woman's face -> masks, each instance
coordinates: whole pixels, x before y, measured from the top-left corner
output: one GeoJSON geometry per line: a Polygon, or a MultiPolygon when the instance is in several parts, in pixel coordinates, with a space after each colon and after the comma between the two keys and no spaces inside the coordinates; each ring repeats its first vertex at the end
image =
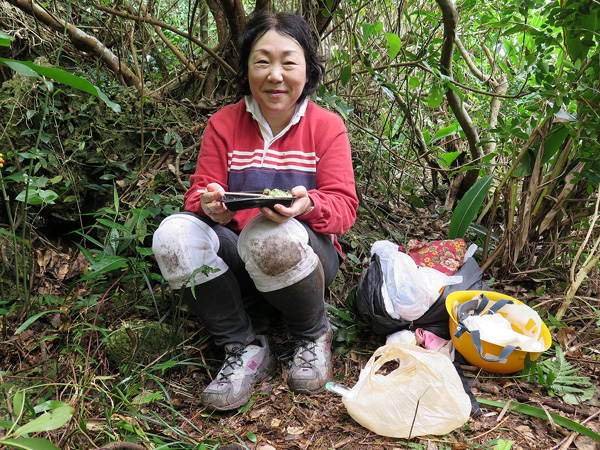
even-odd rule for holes
{"type": "Polygon", "coordinates": [[[305,56],[302,47],[293,39],[274,30],[269,30],[256,42],[251,51],[248,63],[248,77],[250,89],[253,96],[257,101],[265,118],[271,126],[276,125],[287,124],[293,115],[296,103],[302,92],[307,81],[305,56]]]}

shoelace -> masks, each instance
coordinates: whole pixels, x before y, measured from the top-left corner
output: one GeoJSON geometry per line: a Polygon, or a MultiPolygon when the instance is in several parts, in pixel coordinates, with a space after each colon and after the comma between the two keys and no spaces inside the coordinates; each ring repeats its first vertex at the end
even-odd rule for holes
{"type": "Polygon", "coordinates": [[[302,340],[299,344],[294,353],[294,356],[296,356],[302,361],[302,365],[312,365],[313,362],[317,360],[316,350],[317,342],[310,340],[302,340]]]}
{"type": "Polygon", "coordinates": [[[243,366],[243,361],[242,356],[246,348],[238,347],[240,348],[233,348],[232,350],[227,352],[227,356],[219,373],[218,377],[218,381],[229,381],[229,378],[235,373],[236,367],[243,366]]]}

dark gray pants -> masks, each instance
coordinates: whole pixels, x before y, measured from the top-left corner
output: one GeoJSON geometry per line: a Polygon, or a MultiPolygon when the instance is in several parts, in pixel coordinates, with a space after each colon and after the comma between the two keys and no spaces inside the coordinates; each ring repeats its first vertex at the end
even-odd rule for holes
{"type": "Polygon", "coordinates": [[[222,346],[233,341],[247,344],[255,340],[255,333],[243,303],[243,299],[259,293],[266,301],[282,313],[283,319],[292,335],[306,338],[315,339],[326,332],[329,326],[325,313],[324,296],[325,288],[333,282],[339,269],[340,256],[329,237],[314,231],[304,223],[300,222],[307,231],[309,239],[308,244],[318,257],[320,262],[317,268],[305,278],[288,287],[265,293],[258,292],[237,250],[238,233],[205,218],[199,218],[212,228],[218,237],[220,245],[217,254],[229,266],[229,270],[209,281],[183,290],[182,295],[185,302],[213,337],[217,345],[222,346]]]}

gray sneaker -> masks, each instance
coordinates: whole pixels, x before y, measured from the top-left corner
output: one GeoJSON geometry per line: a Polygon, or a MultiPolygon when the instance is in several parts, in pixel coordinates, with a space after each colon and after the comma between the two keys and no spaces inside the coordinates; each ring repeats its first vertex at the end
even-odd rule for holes
{"type": "Polygon", "coordinates": [[[200,396],[201,401],[209,410],[226,411],[236,409],[250,401],[255,384],[265,379],[273,371],[275,360],[270,352],[268,342],[265,336],[258,335],[254,344],[247,345],[239,344],[229,344],[225,346],[226,357],[222,367],[215,378],[207,387],[200,396]]]}
{"type": "Polygon", "coordinates": [[[326,333],[317,339],[313,340],[303,339],[297,348],[294,355],[291,368],[288,374],[287,383],[290,389],[296,393],[314,394],[323,391],[326,383],[332,379],[333,374],[333,370],[331,358],[331,343],[333,334],[330,326],[326,333]]]}

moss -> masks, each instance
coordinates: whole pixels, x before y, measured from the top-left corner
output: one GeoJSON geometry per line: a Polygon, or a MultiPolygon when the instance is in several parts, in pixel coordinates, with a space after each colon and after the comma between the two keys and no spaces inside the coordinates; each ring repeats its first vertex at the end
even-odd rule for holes
{"type": "Polygon", "coordinates": [[[181,337],[175,328],[168,324],[151,321],[135,321],[126,323],[120,328],[114,331],[108,339],[106,345],[107,355],[110,363],[116,367],[129,363],[144,364],[150,363],[157,359],[164,361],[169,359],[175,346],[182,341],[181,337]]]}
{"type": "Polygon", "coordinates": [[[57,380],[57,365],[51,361],[47,361],[43,364],[19,373],[19,377],[4,377],[2,380],[2,389],[0,389],[0,416],[9,419],[10,415],[6,406],[9,402],[12,403],[13,396],[19,391],[24,391],[27,398],[32,399],[38,397],[39,393],[48,388],[50,383],[49,379],[52,380],[57,380]]]}

